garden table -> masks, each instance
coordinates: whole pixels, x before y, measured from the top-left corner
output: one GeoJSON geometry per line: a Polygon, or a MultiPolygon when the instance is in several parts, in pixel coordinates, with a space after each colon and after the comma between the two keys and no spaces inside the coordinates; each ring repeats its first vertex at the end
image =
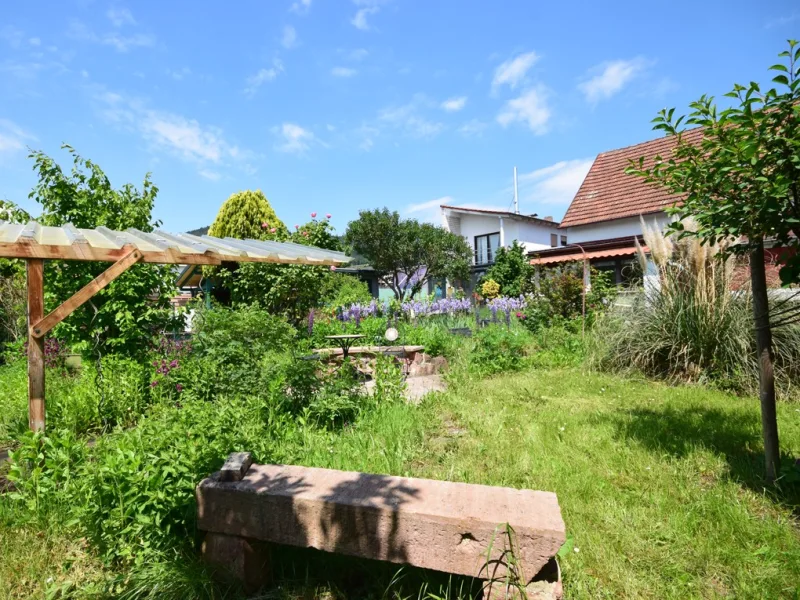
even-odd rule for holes
{"type": "Polygon", "coordinates": [[[349,351],[351,347],[356,340],[364,338],[366,336],[359,334],[343,334],[341,335],[330,335],[325,337],[335,342],[342,349],[343,355],[343,359],[346,359],[349,355],[349,351]]]}

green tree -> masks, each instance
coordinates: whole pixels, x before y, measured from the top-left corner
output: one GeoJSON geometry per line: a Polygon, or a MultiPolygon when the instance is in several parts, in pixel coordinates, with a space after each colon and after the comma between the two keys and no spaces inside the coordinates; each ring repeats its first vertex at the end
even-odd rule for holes
{"type": "Polygon", "coordinates": [[[500,293],[506,296],[519,296],[527,289],[534,274],[534,269],[526,255],[524,248],[515,239],[509,248],[502,247],[497,251],[494,263],[484,276],[484,279],[492,279],[500,285],[500,293]]]}
{"type": "MultiPolygon", "coordinates": [[[[665,187],[684,200],[668,211],[680,219],[690,215],[698,223],[695,231],[686,231],[679,220],[670,225],[681,236],[696,236],[709,244],[731,237],[739,239],[733,251],[749,255],[756,342],[760,369],[760,397],[767,480],[778,477],[780,460],[773,367],[772,326],[784,323],[796,315],[796,307],[785,307],[773,315],[777,320],[771,323],[765,270],[765,240],[796,250],[798,245],[796,234],[800,225],[800,51],[795,41],[789,41],[789,51],[780,54],[786,60],[769,68],[779,73],[771,80],[777,85],[762,92],[758,83],[752,81],[747,87],[737,84],[726,96],[734,100],[732,107],[719,110],[713,97],[705,95],[691,104],[689,115],[674,118],[674,109],[664,110],[654,119],[655,127],[674,139],[675,145],[671,156],[657,157],[651,165],[641,159],[629,167],[628,172],[665,187]],[[685,125],[700,126],[701,136],[687,137],[685,125]]],[[[800,255],[789,251],[781,270],[781,278],[786,283],[798,282],[800,272],[800,255]]]]}
{"type": "Polygon", "coordinates": [[[345,238],[347,244],[357,253],[365,257],[377,273],[380,280],[392,290],[398,300],[417,294],[430,279],[464,280],[468,278],[472,251],[464,239],[442,228],[426,223],[420,223],[414,219],[402,220],[397,212],[381,209],[360,211],[358,219],[349,223],[345,238]]]}
{"type": "MultiPolygon", "coordinates": [[[[54,330],[54,335],[81,350],[89,350],[100,353],[113,352],[133,355],[147,348],[156,333],[176,326],[168,302],[174,290],[174,273],[169,265],[137,264],[89,300],[54,330]]],[[[158,190],[146,174],[141,190],[129,183],[115,190],[99,165],[78,155],[72,147],[63,145],[73,158],[72,170],[67,174],[51,157],[37,150],[31,154],[39,181],[28,196],[41,205],[42,213],[39,222],[44,225],[59,226],[70,223],[79,228],[93,228],[104,226],[114,230],[133,228],[146,232],[152,232],[160,223],[152,218],[153,205],[158,190]]],[[[96,262],[50,260],[45,263],[46,306],[51,310],[64,301],[108,267],[108,263],[96,262]]]]}
{"type": "MultiPolygon", "coordinates": [[[[330,287],[329,280],[334,274],[330,266],[282,264],[244,263],[230,269],[220,269],[216,280],[228,291],[230,301],[234,303],[257,304],[272,314],[285,316],[296,324],[305,319],[311,309],[322,306],[326,299],[324,291],[330,287]]],[[[312,218],[308,223],[295,227],[295,231],[290,233],[284,229],[272,232],[273,227],[265,228],[260,235],[248,236],[257,239],[274,239],[331,250],[340,250],[340,243],[329,220],[312,218]]],[[[242,225],[242,231],[253,231],[261,224],[242,225]]],[[[255,217],[259,219],[264,218],[262,214],[255,217]]]]}
{"type": "Polygon", "coordinates": [[[284,224],[278,217],[265,196],[260,190],[245,190],[231,195],[223,204],[209,230],[209,235],[221,238],[230,237],[238,239],[273,239],[286,235],[286,228],[284,224]]]}
{"type": "MultiPolygon", "coordinates": [[[[16,259],[0,259],[0,344],[7,342],[16,342],[24,339],[27,333],[26,328],[26,281],[24,261],[16,259]]],[[[0,221],[15,223],[27,223],[30,219],[30,215],[10,201],[0,200],[0,221]]]]}

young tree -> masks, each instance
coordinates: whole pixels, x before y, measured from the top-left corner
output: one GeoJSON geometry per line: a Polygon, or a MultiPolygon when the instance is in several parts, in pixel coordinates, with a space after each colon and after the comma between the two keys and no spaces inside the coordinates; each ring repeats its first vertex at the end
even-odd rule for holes
{"type": "MultiPolygon", "coordinates": [[[[0,259],[0,346],[7,341],[16,342],[24,339],[27,335],[26,324],[26,278],[24,261],[16,259],[0,259]]],[[[8,201],[0,200],[0,221],[15,223],[27,223],[30,219],[30,214],[8,201]]]]}
{"type": "Polygon", "coordinates": [[[463,238],[434,225],[419,222],[413,219],[401,220],[398,212],[381,209],[360,211],[358,219],[349,223],[345,238],[347,245],[366,258],[377,273],[380,280],[392,290],[398,300],[418,293],[429,280],[444,278],[454,280],[468,279],[472,250],[463,238]]]}
{"type": "MultiPolygon", "coordinates": [[[[79,348],[99,353],[112,352],[135,354],[147,348],[155,333],[174,327],[177,323],[171,313],[169,300],[174,289],[174,273],[168,265],[137,264],[93,297],[66,320],[57,326],[54,335],[79,348]]],[[[68,174],[50,157],[38,150],[30,154],[39,179],[29,196],[42,206],[41,225],[61,226],[69,222],[79,228],[93,228],[104,226],[114,230],[124,230],[131,227],[146,232],[152,232],[160,223],[152,218],[152,208],[158,190],[146,174],[141,191],[130,183],[114,190],[108,178],[98,165],[80,156],[68,145],[63,146],[72,156],[74,166],[68,174]]],[[[49,308],[55,308],[107,268],[108,263],[52,260],[45,263],[46,303],[49,308]]]]}
{"type": "Polygon", "coordinates": [[[502,247],[498,250],[493,264],[484,276],[485,280],[492,279],[500,285],[500,292],[506,296],[518,296],[525,292],[534,274],[534,269],[527,257],[524,248],[515,239],[509,248],[502,247]]]}
{"type": "MultiPolygon", "coordinates": [[[[748,87],[736,84],[727,96],[734,100],[733,107],[718,110],[713,97],[704,96],[691,104],[688,116],[674,117],[674,109],[664,110],[654,119],[655,127],[676,139],[672,156],[658,157],[649,165],[641,159],[629,167],[628,172],[665,187],[682,200],[668,211],[679,218],[693,216],[697,224],[697,231],[684,231],[678,219],[670,227],[681,235],[696,235],[709,244],[731,236],[740,239],[734,250],[749,255],[756,342],[760,369],[760,398],[767,479],[773,481],[778,475],[780,458],[774,384],[772,338],[765,268],[765,240],[794,250],[785,254],[780,274],[784,283],[798,282],[800,273],[797,233],[800,228],[800,77],[800,49],[795,41],[789,41],[789,52],[780,53],[786,64],[776,64],[770,69],[779,73],[772,81],[777,85],[763,92],[757,83],[751,82],[748,87]],[[685,124],[701,127],[687,139],[685,124]]],[[[784,309],[777,316],[778,323],[786,320],[792,309],[784,309]]]]}

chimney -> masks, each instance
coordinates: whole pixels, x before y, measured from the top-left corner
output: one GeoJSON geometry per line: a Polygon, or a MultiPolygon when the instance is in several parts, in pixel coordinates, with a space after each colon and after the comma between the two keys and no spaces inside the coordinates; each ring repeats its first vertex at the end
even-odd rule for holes
{"type": "Polygon", "coordinates": [[[551,216],[546,216],[542,218],[544,219],[543,220],[551,222],[553,221],[553,217],[551,216]]]}

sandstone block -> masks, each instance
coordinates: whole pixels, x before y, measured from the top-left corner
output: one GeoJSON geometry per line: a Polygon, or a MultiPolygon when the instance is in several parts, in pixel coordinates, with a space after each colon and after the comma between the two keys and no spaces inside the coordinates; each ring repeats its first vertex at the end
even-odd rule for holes
{"type": "Polygon", "coordinates": [[[400,563],[452,573],[487,578],[487,552],[491,546],[492,577],[503,577],[504,550],[509,546],[504,534],[506,522],[514,529],[515,552],[526,578],[531,580],[556,553],[565,540],[565,529],[555,493],[379,475],[283,465],[252,465],[240,482],[224,482],[213,476],[204,480],[197,488],[198,528],[204,531],[400,563]]]}

